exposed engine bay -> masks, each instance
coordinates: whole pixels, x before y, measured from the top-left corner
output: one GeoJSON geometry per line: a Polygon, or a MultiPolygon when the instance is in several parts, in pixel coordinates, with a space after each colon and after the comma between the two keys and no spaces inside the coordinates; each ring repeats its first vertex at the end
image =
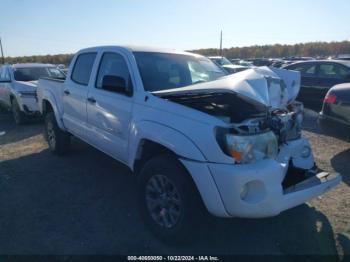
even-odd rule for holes
{"type": "Polygon", "coordinates": [[[155,95],[163,98],[203,112],[216,117],[222,120],[229,125],[233,134],[242,135],[257,134],[270,129],[274,132],[278,139],[279,143],[284,143],[289,140],[298,139],[301,135],[301,127],[303,119],[303,105],[299,102],[294,101],[299,91],[300,85],[300,75],[296,72],[280,69],[273,69],[264,67],[244,71],[215,81],[199,84],[177,89],[154,92],[155,95]]]}

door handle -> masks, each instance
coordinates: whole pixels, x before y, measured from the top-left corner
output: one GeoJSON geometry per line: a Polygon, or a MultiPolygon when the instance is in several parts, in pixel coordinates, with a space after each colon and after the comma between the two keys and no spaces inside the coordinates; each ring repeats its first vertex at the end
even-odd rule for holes
{"type": "Polygon", "coordinates": [[[87,101],[93,104],[97,103],[96,102],[96,101],[93,97],[89,97],[88,99],[87,97],[87,101]]]}
{"type": "Polygon", "coordinates": [[[64,92],[65,95],[70,95],[70,91],[67,89],[65,89],[64,92]]]}

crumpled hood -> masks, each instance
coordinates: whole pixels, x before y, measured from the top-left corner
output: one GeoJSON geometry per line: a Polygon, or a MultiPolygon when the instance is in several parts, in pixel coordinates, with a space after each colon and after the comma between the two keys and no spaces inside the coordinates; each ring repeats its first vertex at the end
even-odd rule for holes
{"type": "Polygon", "coordinates": [[[242,72],[227,76],[214,81],[197,84],[181,88],[172,89],[161,91],[153,92],[155,95],[168,97],[173,95],[178,96],[182,94],[192,94],[232,92],[256,101],[261,104],[272,109],[283,108],[296,99],[300,89],[300,73],[283,69],[264,67],[259,67],[246,70],[242,72]]]}
{"type": "Polygon", "coordinates": [[[31,92],[35,92],[38,84],[38,81],[17,81],[15,82],[16,88],[16,90],[19,91],[31,92]]]}

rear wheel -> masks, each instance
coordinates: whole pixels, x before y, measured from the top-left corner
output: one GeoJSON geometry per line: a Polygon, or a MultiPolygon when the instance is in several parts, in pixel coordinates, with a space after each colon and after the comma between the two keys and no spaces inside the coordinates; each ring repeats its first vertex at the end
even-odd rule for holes
{"type": "Polygon", "coordinates": [[[50,149],[54,154],[61,155],[68,151],[70,144],[70,137],[69,133],[65,132],[59,128],[55,116],[53,112],[50,112],[46,114],[45,119],[45,137],[50,149]]]}
{"type": "Polygon", "coordinates": [[[141,214],[145,222],[156,236],[169,243],[174,243],[191,241],[196,234],[191,233],[194,229],[198,229],[200,218],[203,210],[203,206],[194,184],[186,170],[176,158],[170,155],[161,155],[153,158],[146,163],[139,174],[139,202],[141,214]]]}
{"type": "Polygon", "coordinates": [[[12,99],[11,108],[11,109],[15,123],[18,125],[25,123],[25,116],[23,112],[22,112],[16,99],[12,99]]]}

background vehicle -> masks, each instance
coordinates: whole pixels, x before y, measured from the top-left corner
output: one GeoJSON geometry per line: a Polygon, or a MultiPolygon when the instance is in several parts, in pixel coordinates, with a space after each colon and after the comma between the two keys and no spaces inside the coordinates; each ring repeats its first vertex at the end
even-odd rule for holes
{"type": "Polygon", "coordinates": [[[21,124],[29,117],[34,117],[39,115],[39,109],[37,104],[36,89],[38,79],[42,77],[60,78],[64,80],[64,74],[54,66],[45,64],[16,64],[14,65],[5,65],[0,68],[0,102],[6,107],[11,109],[16,123],[21,124]]]}
{"type": "Polygon", "coordinates": [[[248,59],[246,60],[250,62],[255,66],[270,66],[272,62],[269,59],[265,58],[254,58],[252,59],[248,59]]]}
{"type": "Polygon", "coordinates": [[[62,154],[68,149],[71,135],[76,136],[128,166],[137,175],[140,211],[146,223],[157,236],[169,241],[178,240],[183,241],[197,235],[188,233],[203,219],[203,206],[211,214],[223,217],[246,217],[255,218],[273,216],[321,194],[341,182],[341,175],[320,172],[316,169],[310,143],[300,135],[303,116],[303,105],[294,101],[299,89],[299,73],[280,69],[258,68],[250,69],[240,73],[226,76],[221,69],[207,58],[190,53],[146,48],[109,46],[83,49],[74,56],[65,81],[41,79],[38,86],[39,109],[45,117],[45,136],[52,152],[62,154]]]}
{"type": "Polygon", "coordinates": [[[350,61],[330,60],[312,60],[310,61],[300,62],[289,65],[283,68],[285,69],[299,71],[301,74],[301,89],[299,95],[297,99],[302,102],[303,102],[305,106],[319,111],[321,109],[323,100],[325,96],[329,89],[333,86],[341,83],[350,82],[350,61]]]}
{"type": "Polygon", "coordinates": [[[345,139],[350,142],[350,83],[346,83],[344,84],[340,84],[335,86],[330,89],[325,97],[323,104],[322,110],[319,115],[319,122],[324,131],[334,136],[345,139]]]}
{"type": "Polygon", "coordinates": [[[232,64],[227,58],[219,56],[210,56],[212,57],[208,57],[208,58],[220,67],[221,67],[227,72],[230,74],[236,73],[250,68],[250,66],[239,64],[232,64]]]}

